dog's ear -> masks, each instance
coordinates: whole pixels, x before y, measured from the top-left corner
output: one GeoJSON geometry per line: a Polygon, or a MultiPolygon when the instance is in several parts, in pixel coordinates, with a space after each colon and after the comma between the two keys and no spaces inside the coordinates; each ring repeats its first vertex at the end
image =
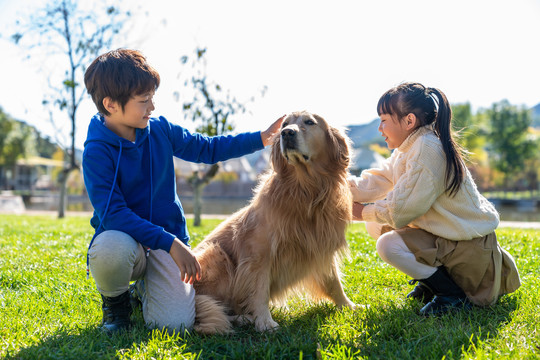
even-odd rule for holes
{"type": "Polygon", "coordinates": [[[329,155],[331,163],[335,165],[339,169],[344,169],[348,168],[350,161],[350,140],[344,133],[337,129],[329,125],[327,121],[320,116],[316,114],[312,114],[318,122],[323,122],[328,127],[326,132],[328,143],[331,149],[329,155]]]}
{"type": "Polygon", "coordinates": [[[329,126],[328,131],[329,138],[332,145],[332,152],[331,154],[332,160],[342,168],[348,168],[350,161],[350,139],[339,130],[333,127],[329,126]]]}

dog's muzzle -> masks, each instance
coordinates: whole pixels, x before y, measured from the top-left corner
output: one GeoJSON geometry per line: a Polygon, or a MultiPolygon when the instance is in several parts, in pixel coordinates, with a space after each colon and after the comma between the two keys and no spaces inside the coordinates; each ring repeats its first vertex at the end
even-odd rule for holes
{"type": "Polygon", "coordinates": [[[288,162],[306,161],[309,160],[309,157],[301,152],[299,148],[298,139],[298,130],[289,128],[284,128],[281,132],[281,150],[288,162]]]}
{"type": "Polygon", "coordinates": [[[296,149],[297,147],[297,131],[293,129],[287,128],[286,128],[281,131],[281,139],[283,146],[284,149],[296,149]]]}

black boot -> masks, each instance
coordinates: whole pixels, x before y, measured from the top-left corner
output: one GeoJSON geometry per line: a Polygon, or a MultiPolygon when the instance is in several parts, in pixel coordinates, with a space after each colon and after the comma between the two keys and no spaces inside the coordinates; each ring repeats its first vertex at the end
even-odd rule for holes
{"type": "Polygon", "coordinates": [[[432,300],[435,295],[434,294],[427,286],[420,281],[415,279],[409,281],[409,284],[412,285],[417,284],[413,290],[407,295],[407,298],[412,298],[417,300],[423,303],[424,304],[426,304],[432,300]]]}
{"type": "Polygon", "coordinates": [[[441,315],[453,309],[470,309],[471,304],[467,297],[461,288],[452,280],[444,266],[440,266],[435,273],[428,278],[420,281],[425,285],[435,294],[435,297],[420,310],[420,314],[426,316],[436,316],[441,315]]]}
{"type": "Polygon", "coordinates": [[[102,329],[107,332],[111,333],[130,328],[130,317],[132,310],[129,290],[120,295],[115,297],[106,297],[101,295],[103,301],[102,305],[103,317],[102,329]]]}

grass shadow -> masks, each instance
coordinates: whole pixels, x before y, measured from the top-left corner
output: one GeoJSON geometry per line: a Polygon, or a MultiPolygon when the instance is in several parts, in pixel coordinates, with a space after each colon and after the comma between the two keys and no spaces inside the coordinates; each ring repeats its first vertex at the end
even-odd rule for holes
{"type": "Polygon", "coordinates": [[[17,352],[6,355],[5,359],[89,359],[136,358],[163,358],[224,359],[297,359],[300,353],[307,354],[304,359],[314,358],[308,354],[315,354],[317,347],[317,334],[319,326],[325,318],[337,311],[333,306],[324,304],[308,308],[298,316],[291,317],[287,310],[280,308],[273,309],[273,316],[281,325],[278,331],[262,333],[257,332],[252,325],[235,327],[235,333],[228,335],[203,335],[187,332],[179,334],[170,334],[165,331],[149,330],[145,325],[140,311],[136,311],[132,318],[134,324],[130,331],[111,335],[107,335],[97,326],[69,329],[63,328],[31,345],[21,349],[17,352]]]}
{"type": "Polygon", "coordinates": [[[290,359],[298,359],[301,353],[303,359],[315,359],[319,341],[318,335],[320,326],[324,323],[326,319],[338,311],[333,305],[323,303],[312,306],[304,307],[294,315],[287,308],[272,308],[272,317],[281,326],[275,331],[261,333],[256,331],[253,325],[245,325],[234,328],[234,333],[226,336],[218,335],[211,335],[205,336],[194,334],[189,338],[188,350],[194,353],[200,353],[203,359],[290,359]]]}
{"type": "Polygon", "coordinates": [[[41,359],[60,358],[65,359],[158,358],[227,359],[294,359],[347,358],[392,359],[457,359],[462,357],[463,353],[477,344],[496,337],[506,323],[510,323],[513,312],[518,308],[518,299],[507,295],[496,306],[483,308],[475,307],[469,312],[458,311],[438,318],[428,318],[417,315],[421,304],[414,301],[408,301],[402,304],[388,303],[355,310],[339,310],[331,304],[325,303],[304,306],[299,309],[273,308],[272,315],[281,327],[273,332],[258,333],[251,324],[235,328],[235,333],[228,335],[200,335],[195,333],[171,334],[161,331],[147,329],[140,314],[134,318],[135,324],[131,331],[111,336],[106,335],[97,326],[73,330],[62,330],[12,355],[8,354],[7,359],[41,359]]]}
{"type": "Polygon", "coordinates": [[[422,305],[418,301],[408,300],[402,304],[389,303],[379,307],[365,309],[354,314],[349,324],[356,324],[355,331],[348,331],[347,326],[339,325],[342,329],[331,329],[321,335],[321,342],[323,346],[323,353],[330,357],[344,354],[344,348],[351,358],[388,359],[461,359],[464,353],[475,348],[478,344],[497,337],[500,331],[511,322],[513,313],[518,307],[518,299],[514,296],[508,296],[500,300],[496,305],[489,307],[474,307],[469,311],[455,311],[440,317],[421,317],[418,312],[422,305]]]}
{"type": "MultiPolygon", "coordinates": [[[[133,331],[122,334],[110,336],[106,335],[97,327],[78,329],[78,331],[65,330],[61,330],[56,333],[46,337],[35,344],[22,349],[18,352],[11,355],[8,353],[5,359],[110,359],[115,358],[120,349],[130,347],[135,341],[133,331]]],[[[135,336],[141,341],[139,333],[135,336]]]]}
{"type": "Polygon", "coordinates": [[[57,331],[43,338],[33,345],[21,349],[16,353],[6,355],[5,359],[111,359],[116,357],[124,351],[138,344],[148,343],[152,338],[153,334],[145,325],[140,312],[136,310],[132,318],[134,324],[129,331],[122,332],[110,335],[102,331],[98,324],[85,327],[79,327],[72,328],[62,327],[57,331]]]}

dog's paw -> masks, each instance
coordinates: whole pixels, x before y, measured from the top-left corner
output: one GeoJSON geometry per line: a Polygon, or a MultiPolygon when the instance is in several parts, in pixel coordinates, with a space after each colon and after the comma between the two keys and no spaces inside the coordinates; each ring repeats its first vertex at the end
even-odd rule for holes
{"type": "Polygon", "coordinates": [[[352,302],[348,299],[344,299],[346,300],[342,303],[338,304],[336,304],[339,309],[348,308],[354,310],[357,308],[357,304],[356,304],[352,302]]]}
{"type": "Polygon", "coordinates": [[[363,304],[356,304],[351,302],[347,304],[345,304],[339,307],[341,309],[346,308],[350,308],[351,310],[355,310],[366,309],[370,308],[370,305],[368,303],[367,305],[363,304]]]}
{"type": "Polygon", "coordinates": [[[280,326],[271,318],[256,318],[254,323],[256,330],[260,332],[273,331],[277,330],[280,326]]]}

